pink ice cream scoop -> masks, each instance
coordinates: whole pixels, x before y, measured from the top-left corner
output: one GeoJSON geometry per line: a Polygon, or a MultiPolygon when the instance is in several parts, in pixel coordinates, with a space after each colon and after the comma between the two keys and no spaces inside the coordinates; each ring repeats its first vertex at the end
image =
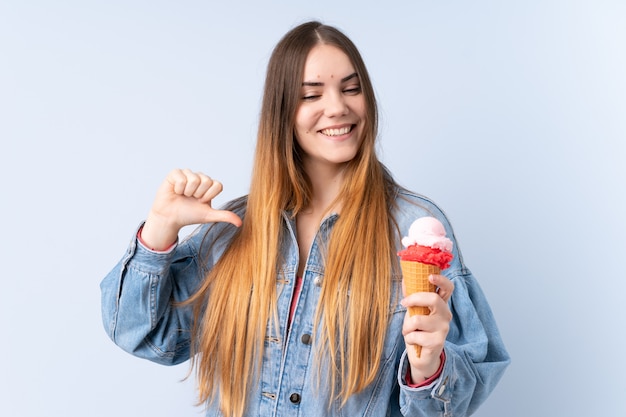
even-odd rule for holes
{"type": "Polygon", "coordinates": [[[437,219],[433,217],[422,217],[414,221],[409,228],[408,235],[402,239],[402,244],[406,247],[416,244],[419,245],[439,249],[446,252],[451,252],[453,244],[451,240],[447,238],[445,229],[442,223],[437,219]]]}
{"type": "Polygon", "coordinates": [[[414,221],[410,227],[408,232],[408,236],[404,237],[401,242],[407,248],[397,253],[402,260],[418,262],[437,266],[441,269],[445,269],[449,267],[449,262],[453,259],[452,250],[453,242],[446,236],[446,232],[442,223],[437,219],[433,217],[423,217],[414,221]]]}

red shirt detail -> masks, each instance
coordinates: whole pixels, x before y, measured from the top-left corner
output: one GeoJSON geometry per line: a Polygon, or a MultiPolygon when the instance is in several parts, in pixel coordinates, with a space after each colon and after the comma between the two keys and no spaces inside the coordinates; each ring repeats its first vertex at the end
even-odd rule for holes
{"type": "Polygon", "coordinates": [[[407,369],[405,377],[405,381],[407,385],[412,388],[417,388],[431,384],[434,381],[441,375],[445,362],[445,353],[446,352],[442,351],[440,356],[441,360],[440,366],[436,372],[430,377],[424,381],[420,383],[416,384],[412,383],[411,372],[410,365],[407,369]]]}
{"type": "Polygon", "coordinates": [[[176,242],[172,243],[170,246],[165,249],[161,250],[158,250],[147,245],[143,239],[142,240],[141,234],[143,227],[142,225],[137,234],[137,238],[138,240],[144,247],[149,249],[154,252],[168,252],[178,243],[176,242]]]}
{"type": "Polygon", "coordinates": [[[288,324],[288,328],[290,328],[294,313],[295,313],[295,309],[298,297],[300,293],[302,286],[302,277],[296,277],[294,291],[290,307],[288,324]]]}

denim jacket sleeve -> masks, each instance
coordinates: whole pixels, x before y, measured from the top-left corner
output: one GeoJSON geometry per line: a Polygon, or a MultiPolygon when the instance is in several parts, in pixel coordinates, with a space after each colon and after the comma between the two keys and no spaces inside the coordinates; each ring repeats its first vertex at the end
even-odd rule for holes
{"type": "Polygon", "coordinates": [[[194,292],[206,273],[210,265],[198,262],[198,248],[203,233],[196,232],[167,253],[151,251],[138,242],[135,234],[124,256],[101,282],[101,300],[103,324],[110,338],[120,347],[131,354],[165,365],[175,365],[189,359],[190,351],[190,331],[192,319],[192,312],[189,306],[177,307],[174,303],[184,301],[194,292]]]}
{"type": "Polygon", "coordinates": [[[405,352],[402,359],[398,377],[401,386],[400,407],[405,416],[431,416],[443,412],[443,416],[464,416],[472,414],[485,400],[500,379],[510,360],[497,330],[493,316],[481,290],[472,275],[468,274],[452,277],[455,287],[451,302],[453,319],[445,346],[446,360],[441,376],[431,386],[414,389],[407,386],[401,378],[406,374],[408,363],[405,352]]]}
{"type": "Polygon", "coordinates": [[[496,386],[511,361],[499,333],[493,314],[486,298],[476,279],[465,265],[452,229],[445,215],[436,206],[431,205],[429,214],[438,217],[446,227],[448,235],[454,240],[454,259],[450,267],[442,273],[454,283],[455,287],[449,303],[453,317],[445,345],[446,360],[440,377],[429,386],[416,388],[407,387],[404,379],[409,365],[405,351],[402,357],[398,371],[398,382],[401,388],[400,397],[400,409],[404,416],[430,416],[434,415],[453,416],[465,416],[474,413],[496,386]]]}

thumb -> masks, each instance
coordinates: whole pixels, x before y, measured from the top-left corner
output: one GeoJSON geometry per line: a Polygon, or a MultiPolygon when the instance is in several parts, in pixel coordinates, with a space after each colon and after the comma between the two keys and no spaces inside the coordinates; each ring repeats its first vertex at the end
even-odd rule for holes
{"type": "Polygon", "coordinates": [[[212,210],[212,212],[206,217],[210,217],[209,222],[225,222],[230,223],[238,227],[242,226],[242,221],[240,217],[232,211],[224,210],[212,210]]]}

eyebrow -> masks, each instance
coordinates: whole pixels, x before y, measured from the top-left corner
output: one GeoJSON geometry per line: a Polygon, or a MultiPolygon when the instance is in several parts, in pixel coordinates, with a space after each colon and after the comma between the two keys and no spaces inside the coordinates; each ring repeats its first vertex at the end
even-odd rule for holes
{"type": "MultiPolygon", "coordinates": [[[[341,83],[347,82],[348,81],[354,78],[358,78],[358,74],[355,72],[341,79],[341,83]]],[[[302,86],[322,86],[325,84],[321,82],[306,82],[306,81],[302,83],[302,86]]]]}

